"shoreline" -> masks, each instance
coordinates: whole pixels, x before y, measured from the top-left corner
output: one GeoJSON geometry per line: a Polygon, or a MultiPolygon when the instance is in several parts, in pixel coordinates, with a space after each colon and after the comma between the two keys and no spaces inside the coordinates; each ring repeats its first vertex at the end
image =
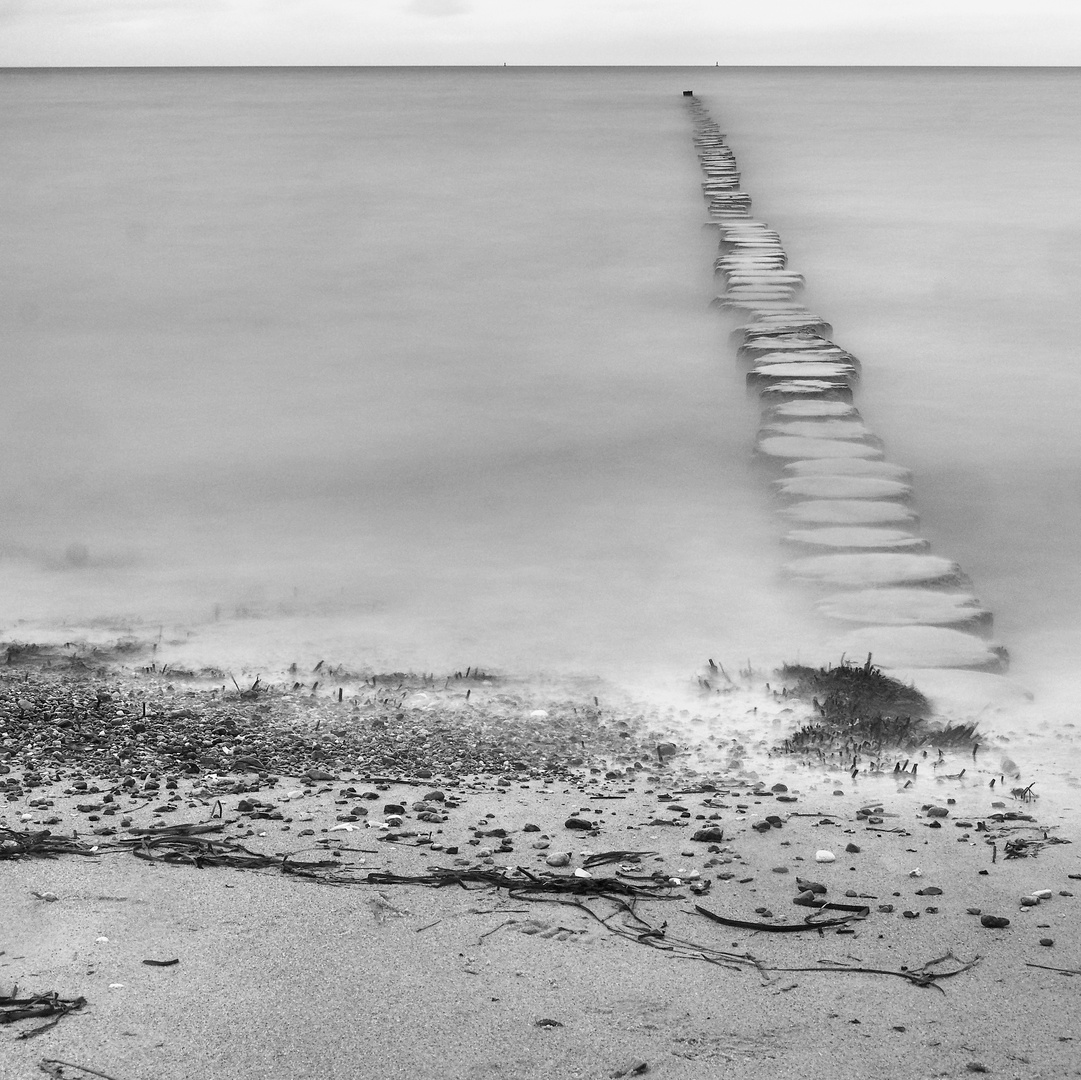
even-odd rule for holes
{"type": "MultiPolygon", "coordinates": [[[[1073,843],[1079,816],[1064,800],[1003,797],[989,750],[916,750],[920,771],[859,773],[772,751],[813,714],[812,707],[751,680],[722,695],[704,695],[700,716],[636,709],[592,695],[485,678],[374,685],[358,707],[278,688],[213,690],[94,671],[66,675],[10,669],[1,685],[9,728],[15,688],[62,687],[115,733],[144,723],[137,700],[200,738],[205,761],[231,756],[237,771],[170,772],[137,760],[91,770],[66,767],[32,787],[7,772],[0,828],[77,837],[100,854],[0,859],[11,916],[0,959],[0,983],[89,1002],[34,1040],[14,1039],[31,1021],[0,1027],[0,1071],[19,1080],[41,1075],[42,1058],[84,1065],[119,1080],[281,1077],[509,1077],[651,1075],[692,1079],[735,1064],[742,1075],[961,1076],[977,1071],[1032,1077],[1070,1076],[1077,1012],[1061,971],[1081,967],[1081,942],[1070,875],[1081,871],[1073,843]],[[262,869],[165,864],[131,857],[143,836],[161,853],[179,825],[203,825],[208,851],[255,851],[269,860],[262,869]],[[867,909],[862,915],[798,906],[796,879],[825,886],[827,902],[867,909]],[[310,878],[282,872],[284,854],[334,865],[310,878]],[[622,910],[608,880],[654,890],[622,910]],[[775,932],[764,927],[802,923],[809,916],[844,920],[821,930],[775,932]],[[328,751],[320,758],[281,742],[291,732],[328,751]],[[981,926],[983,913],[1011,919],[1005,930],[981,926]],[[434,888],[432,867],[462,878],[434,888]],[[529,893],[536,880],[557,882],[556,892],[529,893]],[[1052,894],[1027,907],[1019,899],[1039,889],[1052,894]],[[699,909],[758,929],[717,924],[699,909]],[[701,829],[721,829],[721,839],[692,839],[701,829]]],[[[151,723],[138,735],[183,760],[151,723]]]]}

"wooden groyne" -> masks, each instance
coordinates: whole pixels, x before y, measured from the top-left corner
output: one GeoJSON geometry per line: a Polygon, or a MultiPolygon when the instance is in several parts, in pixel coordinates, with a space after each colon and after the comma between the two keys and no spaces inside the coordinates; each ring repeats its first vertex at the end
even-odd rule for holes
{"type": "Polygon", "coordinates": [[[973,593],[971,582],[956,562],[930,551],[930,543],[920,535],[910,471],[893,462],[852,401],[863,373],[859,360],[832,339],[832,324],[800,302],[804,276],[791,268],[779,234],[752,214],[750,195],[742,189],[737,162],[716,122],[691,91],[683,94],[692,121],[710,227],[717,229],[720,248],[713,267],[724,288],[711,303],[734,321],[730,338],[762,417],[753,450],[767,466],[784,528],[783,541],[794,553],[786,568],[792,579],[817,589],[817,611],[838,626],[837,648],[854,657],[873,653],[876,663],[889,667],[1006,670],[1007,650],[989,641],[993,618],[973,593]]]}

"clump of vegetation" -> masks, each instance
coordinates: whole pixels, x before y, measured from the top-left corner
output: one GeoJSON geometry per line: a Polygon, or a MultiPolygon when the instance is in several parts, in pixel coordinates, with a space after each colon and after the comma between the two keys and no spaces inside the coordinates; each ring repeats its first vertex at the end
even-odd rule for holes
{"type": "Polygon", "coordinates": [[[955,747],[970,746],[974,743],[976,724],[942,724],[934,720],[931,703],[919,690],[886,675],[874,665],[870,654],[863,665],[843,660],[839,665],[816,668],[800,665],[786,665],[778,671],[784,694],[811,703],[819,718],[801,727],[788,738],[780,749],[789,753],[800,753],[809,750],[850,763],[879,756],[890,750],[911,750],[921,746],[955,747]]]}
{"type": "Polygon", "coordinates": [[[862,666],[845,660],[836,667],[814,668],[801,665],[785,665],[778,673],[789,692],[804,700],[813,700],[826,722],[846,721],[857,718],[883,715],[925,717],[931,714],[931,704],[920,691],[886,675],[872,664],[870,655],[862,666]]]}

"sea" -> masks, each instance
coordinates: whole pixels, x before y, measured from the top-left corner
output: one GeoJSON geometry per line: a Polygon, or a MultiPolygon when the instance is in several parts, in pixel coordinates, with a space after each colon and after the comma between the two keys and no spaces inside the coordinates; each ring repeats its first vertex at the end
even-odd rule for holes
{"type": "Polygon", "coordinates": [[[828,635],[808,595],[786,579],[778,518],[751,448],[759,418],[712,299],[716,233],[708,230],[683,90],[693,90],[728,135],[757,215],[778,229],[812,306],[864,365],[858,406],[894,460],[913,469],[923,534],[968,572],[1045,724],[1069,724],[1078,699],[1081,615],[1081,70],[1027,68],[340,68],[6,69],[0,74],[0,634],[7,642],[140,636],[178,663],[267,672],[324,661],[358,670],[590,675],[655,688],[691,684],[710,658],[734,671],[821,660],[828,635]]]}

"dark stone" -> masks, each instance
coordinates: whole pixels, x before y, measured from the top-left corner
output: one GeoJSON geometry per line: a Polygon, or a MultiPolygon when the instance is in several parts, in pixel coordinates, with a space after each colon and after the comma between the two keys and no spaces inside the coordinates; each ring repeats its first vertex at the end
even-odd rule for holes
{"type": "Polygon", "coordinates": [[[593,823],[577,817],[572,816],[565,821],[564,827],[572,830],[589,831],[594,828],[593,823]]]}
{"type": "Polygon", "coordinates": [[[980,920],[983,927],[988,928],[1006,928],[1011,924],[1008,918],[991,915],[982,915],[980,920]]]}
{"type": "Polygon", "coordinates": [[[712,826],[714,827],[706,827],[698,830],[690,837],[693,841],[718,843],[724,840],[723,828],[712,826]]]}

